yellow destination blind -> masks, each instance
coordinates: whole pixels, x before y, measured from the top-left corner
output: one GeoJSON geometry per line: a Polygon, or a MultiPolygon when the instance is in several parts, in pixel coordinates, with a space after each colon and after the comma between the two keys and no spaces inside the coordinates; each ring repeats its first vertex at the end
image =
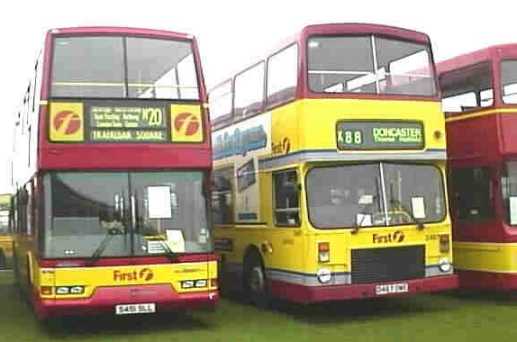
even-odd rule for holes
{"type": "Polygon", "coordinates": [[[202,113],[199,105],[183,105],[171,104],[171,133],[173,142],[202,142],[204,138],[203,131],[202,113]]]}

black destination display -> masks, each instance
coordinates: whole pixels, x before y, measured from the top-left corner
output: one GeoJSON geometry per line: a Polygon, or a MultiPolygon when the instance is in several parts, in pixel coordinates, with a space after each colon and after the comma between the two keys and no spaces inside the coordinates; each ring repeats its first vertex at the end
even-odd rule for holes
{"type": "Polygon", "coordinates": [[[97,142],[163,142],[168,140],[166,115],[167,111],[165,106],[157,105],[138,105],[98,104],[92,104],[88,106],[89,126],[89,133],[90,141],[97,142]]]}
{"type": "Polygon", "coordinates": [[[424,147],[424,132],[422,122],[381,121],[342,121],[338,123],[336,135],[338,149],[343,150],[372,150],[395,149],[420,149],[424,147]]]}

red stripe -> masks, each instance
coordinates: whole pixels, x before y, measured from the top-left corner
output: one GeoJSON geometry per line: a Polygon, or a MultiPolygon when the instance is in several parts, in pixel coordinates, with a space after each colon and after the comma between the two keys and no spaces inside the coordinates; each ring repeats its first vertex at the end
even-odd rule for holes
{"type": "Polygon", "coordinates": [[[422,279],[403,281],[396,281],[385,283],[346,285],[312,286],[306,286],[278,281],[271,281],[271,291],[274,296],[298,303],[312,303],[336,300],[355,299],[378,297],[395,296],[405,296],[410,294],[432,292],[454,289],[458,287],[458,279],[454,274],[449,276],[440,276],[422,279]],[[408,283],[409,288],[409,292],[398,294],[383,295],[381,296],[377,295],[375,290],[377,285],[399,283],[408,283]]]}
{"type": "Polygon", "coordinates": [[[218,291],[208,291],[180,294],[174,291],[170,285],[146,285],[139,286],[101,287],[97,289],[92,297],[84,299],[63,299],[57,300],[41,299],[37,294],[33,294],[33,301],[36,314],[39,318],[43,318],[72,315],[89,315],[103,313],[109,313],[114,314],[116,305],[123,304],[155,303],[157,312],[180,310],[187,309],[214,308],[218,302],[219,296],[218,291]]]}
{"type": "Polygon", "coordinates": [[[512,291],[517,290],[517,274],[497,273],[492,272],[470,271],[457,271],[459,278],[459,287],[465,289],[478,289],[500,291],[512,291]]]}
{"type": "MultiPolygon", "coordinates": [[[[94,266],[114,266],[137,265],[166,264],[173,264],[193,262],[202,262],[217,261],[219,257],[215,254],[182,254],[175,256],[173,260],[172,260],[165,256],[147,257],[133,257],[111,258],[102,258],[95,262],[94,266]]],[[[50,268],[55,267],[85,267],[89,264],[89,260],[85,258],[71,258],[67,259],[39,259],[39,267],[46,267],[50,268]]]]}

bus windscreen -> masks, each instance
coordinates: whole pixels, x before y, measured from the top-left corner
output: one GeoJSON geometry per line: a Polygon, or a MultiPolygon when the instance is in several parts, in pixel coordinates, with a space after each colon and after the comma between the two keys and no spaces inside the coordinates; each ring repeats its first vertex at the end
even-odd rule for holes
{"type": "Polygon", "coordinates": [[[317,228],[347,228],[389,226],[430,223],[438,222],[444,219],[446,214],[444,188],[441,172],[433,165],[398,164],[393,163],[371,163],[373,164],[336,166],[328,167],[315,167],[308,173],[307,182],[308,203],[310,220],[317,228]]]}
{"type": "Polygon", "coordinates": [[[505,60],[501,62],[501,81],[502,99],[505,104],[517,104],[517,60],[505,60]]]}
{"type": "Polygon", "coordinates": [[[92,257],[104,242],[107,236],[111,236],[102,253],[102,257],[118,257],[163,255],[171,251],[175,253],[206,253],[211,251],[211,247],[207,217],[207,203],[203,183],[206,176],[201,172],[169,172],[53,172],[45,176],[44,180],[47,197],[45,231],[45,256],[51,258],[81,257],[85,258],[92,257]]]}
{"type": "Polygon", "coordinates": [[[149,38],[106,36],[80,37],[55,37],[53,54],[51,96],[59,98],[104,98],[157,99],[172,100],[176,99],[193,100],[199,99],[197,74],[191,42],[149,38]]]}
{"type": "Polygon", "coordinates": [[[435,78],[429,45],[372,36],[316,36],[309,39],[308,43],[309,85],[311,90],[318,93],[354,93],[423,96],[434,96],[436,93],[435,78]]]}

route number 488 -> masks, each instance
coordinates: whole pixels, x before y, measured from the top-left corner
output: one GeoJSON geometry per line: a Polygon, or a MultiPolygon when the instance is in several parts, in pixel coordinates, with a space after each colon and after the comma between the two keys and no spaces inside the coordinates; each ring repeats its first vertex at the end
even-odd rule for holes
{"type": "Polygon", "coordinates": [[[363,141],[362,140],[362,132],[360,131],[356,131],[348,130],[344,132],[343,136],[344,144],[349,145],[361,145],[363,141]]]}

